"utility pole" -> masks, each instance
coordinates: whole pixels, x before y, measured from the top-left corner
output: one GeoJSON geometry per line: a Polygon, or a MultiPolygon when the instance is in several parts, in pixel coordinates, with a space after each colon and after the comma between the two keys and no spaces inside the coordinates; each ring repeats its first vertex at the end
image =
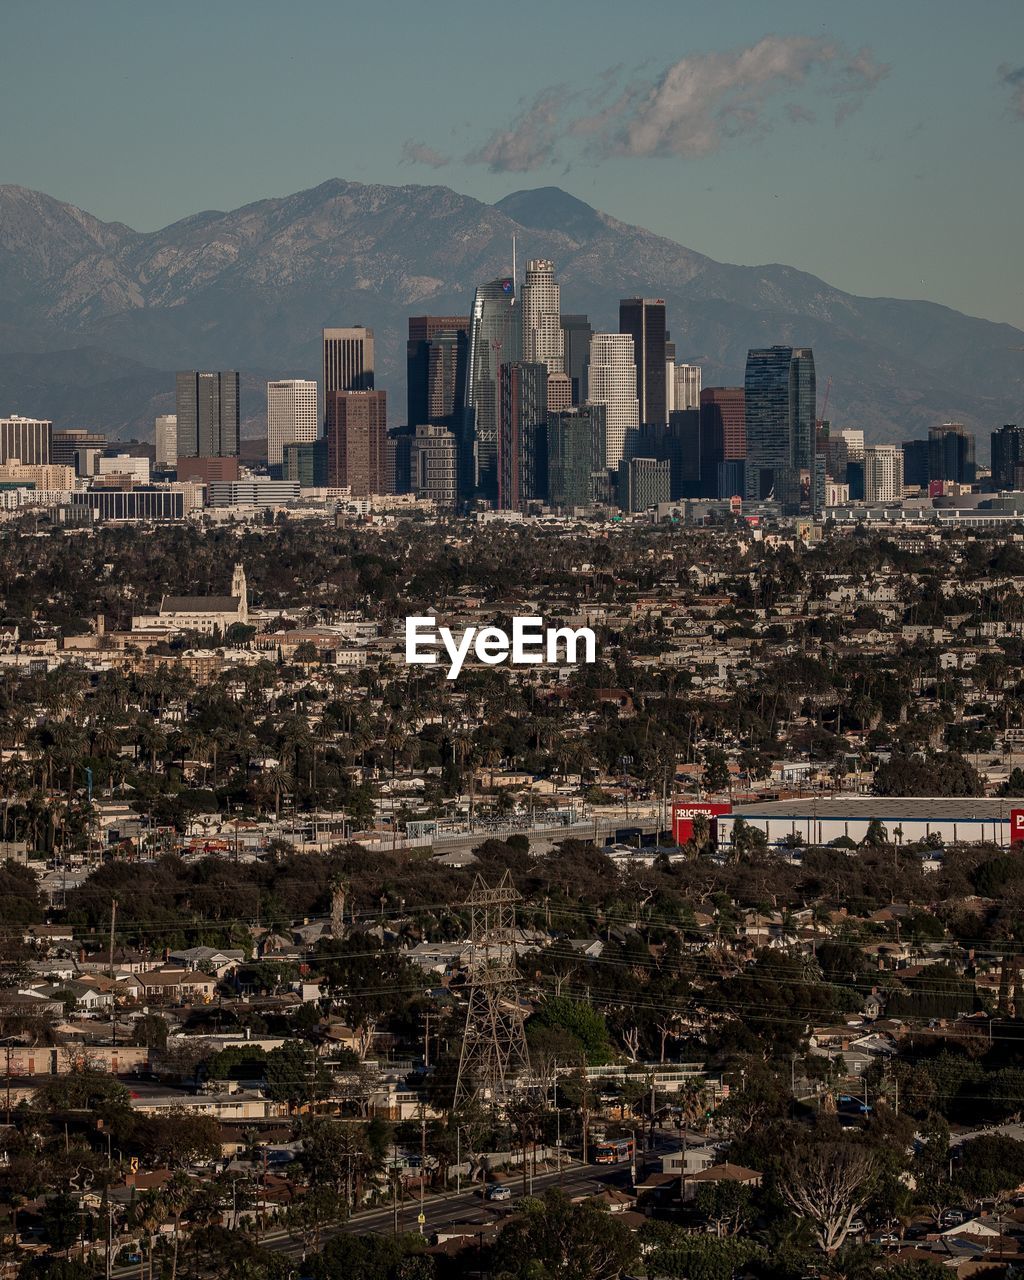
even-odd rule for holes
{"type": "Polygon", "coordinates": [[[421,1157],[419,1185],[419,1200],[418,1228],[421,1237],[424,1233],[425,1218],[424,1207],[424,1182],[426,1171],[426,1122],[424,1110],[421,1103],[421,1157]]]}
{"type": "MultiPolygon", "coordinates": [[[[114,953],[116,916],[118,903],[116,898],[112,898],[111,907],[111,917],[109,947],[109,977],[112,983],[114,979],[114,953]]],[[[114,994],[112,989],[110,995],[111,1025],[112,1045],[116,1045],[116,1010],[114,994]]]]}
{"type": "Polygon", "coordinates": [[[113,898],[111,904],[111,917],[109,943],[109,970],[108,975],[112,981],[115,975],[114,972],[114,954],[115,936],[116,916],[118,903],[116,898],[113,898]]]}

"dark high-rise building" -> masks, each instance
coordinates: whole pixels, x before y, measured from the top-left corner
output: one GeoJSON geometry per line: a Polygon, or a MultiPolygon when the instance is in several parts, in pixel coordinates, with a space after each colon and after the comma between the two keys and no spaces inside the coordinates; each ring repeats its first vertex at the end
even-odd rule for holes
{"type": "Polygon", "coordinates": [[[547,392],[548,368],[543,362],[502,363],[499,370],[500,390],[496,504],[499,508],[518,510],[527,502],[540,499],[545,491],[542,472],[547,420],[547,392]]]}
{"type": "Polygon", "coordinates": [[[815,433],[816,394],[814,360],[811,349],[775,346],[765,349],[752,349],[748,352],[745,380],[745,416],[746,444],[745,493],[748,500],[774,499],[788,513],[799,512],[802,489],[801,472],[812,470],[815,433]]]}
{"type": "Polygon", "coordinates": [[[571,378],[572,392],[572,404],[577,407],[587,400],[586,370],[589,359],[590,345],[593,330],[587,315],[575,314],[564,314],[560,317],[564,346],[564,363],[565,373],[571,378]]]}
{"type": "Polygon", "coordinates": [[[461,344],[463,386],[466,348],[468,341],[469,318],[465,316],[426,316],[409,317],[407,349],[407,424],[412,427],[423,423],[449,423],[461,397],[459,387],[459,356],[461,344]]]}
{"type": "Polygon", "coordinates": [[[929,430],[929,482],[938,481],[969,485],[974,483],[976,476],[975,449],[975,438],[961,423],[947,423],[929,430]]]}
{"type": "Polygon", "coordinates": [[[700,471],[701,462],[700,439],[700,416],[697,410],[672,410],[667,425],[643,424],[627,432],[623,461],[619,469],[621,497],[625,504],[623,484],[628,473],[623,464],[634,458],[645,458],[668,464],[669,496],[665,500],[701,496],[700,471]]]}
{"type": "Polygon", "coordinates": [[[387,493],[387,474],[388,464],[386,392],[367,389],[367,391],[333,391],[327,396],[325,437],[327,442],[327,472],[329,485],[350,488],[352,496],[387,493]]]}
{"type": "Polygon", "coordinates": [[[549,414],[547,436],[548,474],[548,496],[550,505],[563,510],[589,507],[602,495],[607,486],[605,442],[606,438],[605,409],[604,405],[588,405],[568,412],[549,414]]]}
{"type": "Polygon", "coordinates": [[[427,392],[427,407],[428,421],[436,425],[455,426],[461,419],[464,411],[468,354],[468,328],[441,331],[431,340],[428,357],[427,392]]]}
{"type": "Polygon", "coordinates": [[[239,454],[240,422],[239,374],[235,371],[188,371],[177,373],[176,380],[177,451],[178,457],[233,457],[239,454]]]}
{"type": "Polygon", "coordinates": [[[747,446],[746,440],[745,392],[743,387],[705,387],[700,392],[700,444],[701,496],[719,498],[741,495],[745,492],[744,475],[747,446]]]}
{"type": "Polygon", "coordinates": [[[991,432],[991,473],[994,484],[1001,489],[1013,489],[1017,487],[1018,475],[1018,468],[1024,465],[1024,429],[1014,424],[1006,424],[997,431],[991,432]]]}
{"type": "Polygon", "coordinates": [[[660,503],[669,503],[671,493],[670,462],[666,459],[638,456],[622,460],[619,471],[619,504],[624,510],[634,513],[646,511],[660,503]]]}
{"type": "Polygon", "coordinates": [[[666,350],[667,332],[665,302],[660,299],[633,298],[621,300],[619,306],[619,333],[632,336],[634,344],[634,356],[637,372],[637,395],[639,403],[639,419],[641,423],[667,424],[668,407],[666,381],[666,350]]]}
{"type": "MultiPolygon", "coordinates": [[[[472,484],[483,498],[495,502],[498,488],[499,370],[502,363],[516,363],[521,357],[521,329],[515,295],[515,281],[510,277],[503,277],[477,286],[470,322],[465,414],[465,423],[460,451],[463,461],[460,472],[466,469],[466,456],[471,444],[473,464],[472,484]]],[[[460,488],[467,480],[460,478],[460,488]]]]}
{"type": "Polygon", "coordinates": [[[904,483],[905,487],[914,487],[927,488],[929,480],[929,440],[910,440],[902,442],[904,483]]]}
{"type": "Polygon", "coordinates": [[[325,425],[327,418],[326,407],[328,395],[336,391],[369,391],[374,389],[374,339],[373,330],[363,326],[323,328],[322,333],[323,361],[324,419],[325,425]]]}
{"type": "Polygon", "coordinates": [[[297,482],[304,488],[323,487],[327,486],[327,439],[322,437],[312,442],[294,442],[283,445],[283,480],[297,482]]]}

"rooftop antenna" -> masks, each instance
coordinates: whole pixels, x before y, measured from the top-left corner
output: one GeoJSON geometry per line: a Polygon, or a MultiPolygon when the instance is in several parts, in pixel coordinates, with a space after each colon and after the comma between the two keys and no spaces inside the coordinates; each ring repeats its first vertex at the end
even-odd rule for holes
{"type": "Polygon", "coordinates": [[[514,306],[516,296],[517,284],[517,242],[516,235],[512,234],[513,269],[512,277],[513,283],[513,288],[512,305],[514,306]]]}

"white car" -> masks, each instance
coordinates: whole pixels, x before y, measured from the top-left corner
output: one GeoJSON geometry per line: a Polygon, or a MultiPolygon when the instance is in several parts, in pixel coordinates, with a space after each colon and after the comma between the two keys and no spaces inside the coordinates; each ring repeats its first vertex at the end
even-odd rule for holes
{"type": "Polygon", "coordinates": [[[488,1189],[486,1197],[488,1201],[497,1202],[511,1201],[512,1193],[508,1185],[498,1184],[492,1186],[488,1189]]]}

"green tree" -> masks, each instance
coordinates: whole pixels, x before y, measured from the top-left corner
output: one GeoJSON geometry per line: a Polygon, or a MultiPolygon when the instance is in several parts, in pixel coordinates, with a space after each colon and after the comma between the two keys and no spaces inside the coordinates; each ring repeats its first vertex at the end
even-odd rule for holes
{"type": "Polygon", "coordinates": [[[303,1102],[314,1103],[323,1093],[330,1079],[311,1044],[302,1041],[290,1040],[267,1054],[265,1071],[268,1093],[275,1100],[288,1102],[294,1108],[303,1102]]]}
{"type": "Polygon", "coordinates": [[[520,1202],[521,1215],[502,1232],[500,1243],[491,1248],[488,1264],[494,1280],[615,1280],[635,1264],[639,1254],[639,1244],[628,1226],[609,1213],[587,1202],[575,1205],[561,1192],[552,1189],[540,1199],[527,1198],[520,1202]]]}
{"type": "Polygon", "coordinates": [[[604,1016],[592,1006],[566,996],[553,996],[544,1001],[529,1020],[528,1029],[535,1026],[560,1030],[572,1036],[579,1045],[589,1065],[602,1065],[612,1060],[613,1052],[604,1016]]]}

